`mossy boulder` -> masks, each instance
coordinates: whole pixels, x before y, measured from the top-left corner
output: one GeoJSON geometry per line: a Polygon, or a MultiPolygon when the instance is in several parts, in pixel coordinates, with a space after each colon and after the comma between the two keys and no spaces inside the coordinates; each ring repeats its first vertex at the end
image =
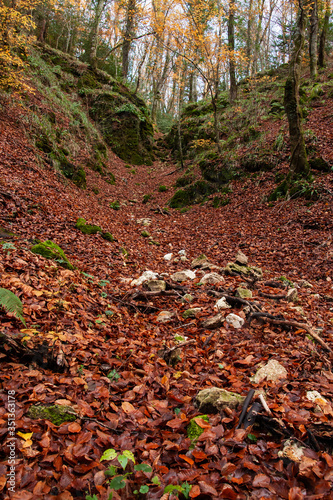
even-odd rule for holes
{"type": "Polygon", "coordinates": [[[79,218],[76,223],[76,228],[80,230],[83,234],[88,234],[88,235],[92,234],[103,233],[103,232],[100,226],[89,224],[86,223],[85,219],[81,218],[79,218]]]}
{"type": "Polygon", "coordinates": [[[250,172],[269,171],[273,169],[276,165],[276,159],[265,154],[257,154],[250,153],[243,156],[241,160],[241,166],[245,171],[250,172]]]}
{"type": "Polygon", "coordinates": [[[42,255],[43,257],[57,261],[62,267],[72,270],[75,269],[66,256],[63,250],[56,244],[50,240],[46,240],[45,242],[41,242],[35,245],[31,249],[31,251],[36,254],[42,255]]]}
{"type": "Polygon", "coordinates": [[[55,155],[54,162],[60,169],[64,176],[70,180],[80,188],[85,190],[86,186],[86,177],[85,170],[81,167],[79,167],[70,162],[64,155],[55,155]]]}
{"type": "Polygon", "coordinates": [[[240,265],[232,262],[227,264],[227,265],[224,269],[225,274],[230,275],[243,275],[251,277],[256,277],[261,278],[263,274],[262,270],[261,269],[257,267],[246,266],[240,265]]]}
{"type": "Polygon", "coordinates": [[[330,172],[332,169],[331,165],[325,160],[321,157],[316,157],[318,158],[309,159],[309,162],[310,168],[321,172],[330,172]]]}
{"type": "Polygon", "coordinates": [[[59,426],[65,422],[71,422],[76,420],[77,416],[75,412],[72,407],[64,405],[53,405],[49,406],[39,405],[34,405],[29,408],[28,417],[32,419],[43,419],[51,421],[55,425],[59,426]]]}
{"type": "Polygon", "coordinates": [[[202,180],[194,182],[196,183],[190,185],[183,189],[178,190],[169,201],[169,207],[179,209],[195,203],[199,203],[205,200],[208,196],[216,191],[216,187],[212,184],[202,180]]]}
{"type": "Polygon", "coordinates": [[[243,403],[246,398],[236,393],[231,392],[221,388],[213,387],[207,389],[201,390],[197,395],[195,399],[195,404],[200,411],[207,413],[217,413],[221,412],[224,408],[235,408],[243,403]]]}
{"type": "Polygon", "coordinates": [[[112,90],[97,90],[89,94],[90,110],[90,114],[95,121],[100,125],[105,141],[117,155],[125,161],[135,165],[151,165],[153,160],[153,126],[147,109],[145,103],[123,86],[116,87],[113,85],[112,90]],[[120,93],[116,92],[117,89],[120,93]]]}

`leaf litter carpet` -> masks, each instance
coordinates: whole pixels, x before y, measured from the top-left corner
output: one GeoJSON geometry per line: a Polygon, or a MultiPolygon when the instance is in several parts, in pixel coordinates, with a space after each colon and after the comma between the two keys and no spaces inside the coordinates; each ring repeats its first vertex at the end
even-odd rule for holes
{"type": "MultiPolygon", "coordinates": [[[[232,296],[244,280],[242,276],[225,276],[225,281],[218,285],[200,285],[200,272],[195,280],[182,283],[175,295],[159,295],[135,301],[132,294],[144,289],[130,286],[146,269],[161,274],[169,284],[171,273],[190,268],[192,259],[204,253],[211,263],[223,268],[240,249],[248,256],[250,264],[263,268],[263,279],[253,284],[253,301],[269,314],[309,325],[333,350],[332,229],[332,174],[316,177],[321,189],[320,200],[310,205],[302,199],[268,205],[263,199],[275,186],[273,173],[232,182],[231,204],[215,210],[210,203],[193,207],[185,213],[164,210],[179,172],[167,176],[176,167],[169,162],[155,162],[153,167],[136,167],[133,174],[122,161],[110,154],[110,168],[117,180],[113,187],[94,172],[87,170],[87,191],[81,191],[47,166],[40,166],[21,128],[12,118],[2,115],[0,129],[0,226],[16,234],[1,245],[0,286],[13,292],[22,299],[26,328],[12,315],[1,312],[1,334],[37,354],[34,359],[22,360],[5,342],[1,350],[1,441],[0,488],[3,499],[84,499],[87,493],[103,500],[109,498],[110,490],[104,472],[109,464],[99,461],[105,449],[132,450],[137,463],[149,464],[154,472],[136,472],[128,477],[125,488],[113,493],[113,498],[139,498],[132,491],[149,484],[148,499],[174,498],[163,490],[168,485],[191,484],[190,499],[332,499],[333,461],[332,407],[333,395],[332,353],[312,341],[303,329],[285,328],[257,319],[237,330],[224,322],[207,344],[211,332],[201,327],[204,320],[216,314],[212,292],[222,289],[232,296]],[[209,421],[194,448],[186,432],[190,419],[200,414],[192,402],[199,390],[214,386],[224,388],[245,396],[251,388],[262,391],[276,424],[237,429],[241,408],[209,415],[209,421]],[[65,404],[72,407],[78,419],[57,426],[48,420],[28,418],[29,407],[38,404],[65,404]],[[8,391],[15,391],[16,415],[16,436],[15,493],[8,490],[8,391]],[[30,251],[34,239],[52,240],[60,246],[77,269],[72,272],[30,251]],[[271,358],[284,365],[289,376],[277,382],[252,383],[250,377],[271,358]],[[175,334],[194,341],[183,348],[176,366],[169,366],[158,352],[162,346],[175,347],[175,334]],[[79,216],[113,234],[115,242],[107,242],[98,235],[83,235],[74,225],[79,216]],[[290,460],[279,455],[288,437],[306,448],[301,460],[290,460]],[[285,291],[274,287],[287,281],[297,286],[298,304],[273,297],[285,291]],[[47,360],[55,351],[68,363],[64,370],[51,369],[47,360]],[[306,391],[317,390],[328,403],[322,407],[306,398],[306,391]],[[170,323],[157,323],[157,314],[164,309],[176,313],[170,323]],[[182,315],[187,308],[202,308],[197,316],[185,320],[182,315]],[[187,292],[195,297],[190,306],[179,299],[187,292]],[[179,250],[185,250],[188,262],[177,260],[179,250]],[[140,235],[144,228],[159,245],[140,235]],[[120,200],[120,210],[110,209],[110,202],[120,200]],[[153,195],[147,204],[141,203],[145,193],[153,195]],[[162,257],[169,252],[174,254],[169,263],[162,257]],[[166,184],[168,191],[159,193],[158,186],[166,184]],[[142,218],[150,219],[149,226],[142,225],[142,218]],[[160,485],[150,482],[157,475],[160,485]]],[[[227,310],[245,317],[242,306],[227,310]]]]}

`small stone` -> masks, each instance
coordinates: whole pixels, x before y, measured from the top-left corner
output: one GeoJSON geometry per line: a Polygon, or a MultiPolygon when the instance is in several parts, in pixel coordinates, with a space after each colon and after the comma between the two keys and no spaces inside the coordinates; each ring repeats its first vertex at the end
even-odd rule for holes
{"type": "Polygon", "coordinates": [[[165,291],[166,289],[166,282],[162,280],[152,280],[148,282],[147,281],[147,286],[150,291],[165,291]]]}
{"type": "Polygon", "coordinates": [[[197,315],[201,310],[201,308],[193,308],[191,309],[187,309],[182,315],[184,319],[193,318],[197,316],[197,315]]]}
{"type": "Polygon", "coordinates": [[[151,224],[152,220],[149,218],[140,218],[142,219],[137,219],[136,223],[141,224],[144,226],[149,226],[151,224]]]}
{"type": "Polygon", "coordinates": [[[238,329],[242,327],[245,321],[244,319],[239,316],[235,314],[232,313],[227,316],[226,316],[225,320],[235,328],[238,329]]]}
{"type": "Polygon", "coordinates": [[[179,251],[178,254],[178,255],[182,256],[186,256],[186,251],[183,249],[179,251]]]}
{"type": "Polygon", "coordinates": [[[152,280],[156,280],[158,278],[158,274],[151,271],[145,271],[139,278],[134,280],[131,282],[131,286],[138,286],[143,284],[144,282],[152,280]]]}
{"type": "Polygon", "coordinates": [[[259,383],[266,378],[267,381],[272,381],[274,382],[280,379],[286,379],[288,375],[287,370],[277,361],[272,358],[266,365],[259,369],[256,373],[250,380],[255,383],[259,383]]]}
{"type": "Polygon", "coordinates": [[[251,298],[252,298],[252,294],[251,290],[242,287],[238,287],[236,291],[236,296],[244,299],[251,298]]]}
{"type": "Polygon", "coordinates": [[[299,283],[301,287],[308,288],[313,288],[313,285],[307,281],[305,280],[301,280],[299,283]]]}
{"type": "Polygon", "coordinates": [[[209,318],[202,322],[202,328],[210,330],[211,329],[216,329],[222,326],[225,320],[223,314],[218,314],[214,316],[209,318]]]}
{"type": "Polygon", "coordinates": [[[186,262],[188,260],[186,256],[184,255],[183,254],[180,258],[180,259],[182,262],[186,262]]]}
{"type": "Polygon", "coordinates": [[[193,268],[202,268],[203,265],[207,265],[208,264],[208,260],[206,256],[203,254],[202,254],[196,258],[192,261],[191,266],[193,268]]]}
{"type": "Polygon", "coordinates": [[[207,389],[201,390],[197,395],[195,399],[195,404],[201,412],[206,413],[217,413],[221,412],[224,408],[229,408],[233,409],[240,405],[244,402],[245,398],[239,394],[228,391],[227,390],[215,387],[212,387],[207,389]]]}
{"type": "Polygon", "coordinates": [[[231,307],[227,302],[226,298],[224,297],[223,297],[217,301],[214,307],[214,309],[220,310],[227,309],[231,308],[231,307]]]}
{"type": "Polygon", "coordinates": [[[200,282],[204,284],[215,284],[224,281],[224,277],[214,272],[204,275],[200,280],[200,282]]]}
{"type": "Polygon", "coordinates": [[[289,306],[290,308],[291,309],[298,313],[302,316],[304,317],[306,316],[304,310],[301,306],[289,306]]]}
{"type": "Polygon", "coordinates": [[[238,251],[238,252],[235,258],[235,262],[240,265],[243,266],[247,266],[248,262],[248,258],[242,251],[238,251]]]}
{"type": "Polygon", "coordinates": [[[194,300],[194,296],[193,296],[190,294],[186,294],[182,297],[181,302],[184,303],[190,303],[194,300]]]}
{"type": "Polygon", "coordinates": [[[167,261],[171,261],[173,254],[174,253],[169,253],[165,255],[164,255],[163,259],[167,261]]]}
{"type": "Polygon", "coordinates": [[[325,414],[329,413],[333,416],[333,413],[331,405],[329,401],[325,398],[317,391],[307,391],[306,396],[306,398],[310,401],[315,403],[319,406],[318,410],[324,410],[325,414]]]}
{"type": "Polygon", "coordinates": [[[142,231],[141,234],[141,236],[146,237],[150,237],[150,233],[147,231],[142,231]]]}
{"type": "Polygon", "coordinates": [[[168,322],[174,319],[175,318],[175,314],[174,312],[166,311],[161,311],[158,316],[157,315],[156,321],[162,323],[168,322]]]}
{"type": "Polygon", "coordinates": [[[173,281],[180,282],[186,281],[190,279],[191,280],[195,279],[196,275],[193,271],[189,270],[184,270],[186,271],[181,271],[177,272],[170,276],[173,281]]]}
{"type": "Polygon", "coordinates": [[[292,302],[296,303],[298,300],[298,293],[296,289],[294,288],[290,288],[292,289],[289,289],[286,295],[286,298],[288,302],[292,302]]]}

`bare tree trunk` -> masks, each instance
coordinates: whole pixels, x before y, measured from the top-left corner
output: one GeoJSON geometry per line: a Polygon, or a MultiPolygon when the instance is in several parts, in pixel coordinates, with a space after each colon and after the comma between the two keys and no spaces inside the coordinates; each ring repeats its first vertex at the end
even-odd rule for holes
{"type": "Polygon", "coordinates": [[[300,70],[305,37],[305,29],[306,19],[304,7],[304,0],[298,0],[299,9],[296,30],[294,38],[294,47],[290,62],[289,73],[285,86],[284,101],[284,105],[288,120],[291,149],[290,172],[290,177],[293,178],[298,175],[307,176],[309,172],[309,165],[307,159],[303,132],[301,120],[301,114],[299,100],[300,70]]]}
{"type": "Polygon", "coordinates": [[[309,52],[310,70],[310,74],[312,79],[316,79],[317,75],[317,52],[318,30],[318,5],[317,0],[311,0],[310,8],[311,10],[310,16],[309,37],[309,52]]]}
{"type": "Polygon", "coordinates": [[[324,19],[323,26],[320,36],[319,48],[318,59],[318,65],[321,69],[325,67],[325,57],[326,41],[329,25],[330,16],[331,12],[330,4],[330,0],[326,0],[325,5],[325,15],[324,19]]]}
{"type": "Polygon", "coordinates": [[[98,37],[98,31],[100,23],[102,18],[103,12],[109,0],[97,0],[95,7],[95,13],[94,17],[92,21],[91,27],[88,39],[88,45],[86,51],[86,55],[89,62],[91,66],[95,69],[97,69],[97,59],[98,37]]]}
{"type": "Polygon", "coordinates": [[[128,0],[126,11],[125,29],[123,37],[124,41],[122,48],[122,76],[125,80],[128,76],[129,62],[129,54],[131,46],[131,40],[134,35],[133,31],[135,18],[136,8],[136,0],[128,0]]]}
{"type": "Polygon", "coordinates": [[[255,44],[254,49],[253,64],[252,68],[253,66],[252,74],[254,75],[257,73],[258,69],[258,59],[260,47],[261,34],[262,22],[263,17],[265,0],[261,0],[261,2],[259,6],[259,14],[257,30],[255,44]]]}
{"type": "Polygon", "coordinates": [[[253,11],[252,13],[253,5],[253,0],[250,0],[249,5],[248,16],[247,28],[246,43],[246,47],[247,67],[246,72],[247,76],[250,76],[251,63],[252,45],[252,37],[253,11]]]}
{"type": "Polygon", "coordinates": [[[233,103],[237,97],[237,88],[235,70],[235,53],[234,55],[235,47],[234,24],[235,4],[235,0],[229,0],[229,8],[228,31],[228,36],[229,58],[229,64],[230,86],[230,102],[233,103]]]}

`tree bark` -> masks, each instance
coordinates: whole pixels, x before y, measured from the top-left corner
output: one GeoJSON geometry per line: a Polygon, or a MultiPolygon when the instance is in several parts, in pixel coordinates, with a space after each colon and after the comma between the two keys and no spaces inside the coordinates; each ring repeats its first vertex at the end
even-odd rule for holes
{"type": "Polygon", "coordinates": [[[230,99],[231,105],[237,97],[237,89],[235,69],[235,53],[234,55],[235,47],[234,24],[235,4],[235,0],[229,0],[229,8],[228,31],[228,36],[229,58],[229,66],[230,88],[230,99]]]}
{"type": "Polygon", "coordinates": [[[316,79],[317,75],[317,52],[318,30],[318,5],[317,0],[311,0],[310,11],[310,15],[309,38],[309,52],[310,70],[310,74],[312,79],[316,79]]]}
{"type": "Polygon", "coordinates": [[[246,47],[247,67],[246,72],[247,76],[250,76],[251,63],[252,47],[252,39],[253,11],[252,13],[253,7],[253,0],[250,0],[249,5],[248,16],[247,28],[246,43],[246,47]]]}
{"type": "Polygon", "coordinates": [[[85,52],[86,58],[89,62],[93,69],[97,69],[97,59],[98,37],[98,31],[100,23],[102,18],[103,12],[109,0],[97,0],[95,8],[95,13],[94,17],[92,21],[90,32],[88,38],[88,42],[87,47],[85,52]]]}
{"type": "Polygon", "coordinates": [[[321,69],[325,67],[325,56],[326,42],[329,25],[330,15],[331,15],[330,0],[326,0],[325,5],[325,15],[322,30],[320,36],[319,46],[318,61],[318,65],[321,69]]]}
{"type": "Polygon", "coordinates": [[[307,176],[309,172],[309,166],[306,153],[302,124],[302,120],[299,99],[299,87],[301,63],[305,37],[305,27],[306,19],[304,7],[304,0],[298,0],[299,9],[297,22],[294,39],[294,47],[290,62],[289,73],[285,86],[284,99],[284,105],[289,125],[289,130],[291,150],[290,171],[291,179],[298,175],[307,176]]]}
{"type": "Polygon", "coordinates": [[[134,25],[136,9],[136,0],[128,0],[126,11],[125,28],[123,38],[124,40],[122,48],[122,76],[125,80],[128,76],[129,64],[129,54],[131,46],[132,41],[134,25]]]}

